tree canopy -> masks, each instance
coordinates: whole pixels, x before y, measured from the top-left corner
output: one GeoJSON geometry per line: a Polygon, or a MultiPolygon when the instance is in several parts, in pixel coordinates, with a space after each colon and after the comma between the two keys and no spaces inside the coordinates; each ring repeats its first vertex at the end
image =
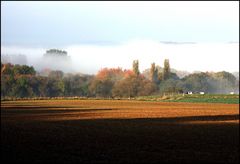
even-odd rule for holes
{"type": "Polygon", "coordinates": [[[171,72],[169,60],[164,60],[164,67],[162,68],[154,63],[153,62],[147,72],[145,70],[144,74],[139,71],[139,64],[138,60],[134,60],[132,70],[124,70],[121,68],[103,68],[95,75],[64,74],[62,71],[56,70],[49,70],[48,76],[41,76],[32,66],[22,65],[14,65],[9,63],[5,64],[1,64],[1,97],[46,97],[69,96],[81,96],[104,97],[110,98],[119,97],[131,98],[137,96],[168,93],[181,93],[191,91],[195,93],[203,92],[208,93],[225,93],[234,92],[239,93],[239,80],[232,74],[225,71],[213,73],[204,72],[189,74],[183,78],[179,78],[176,73],[171,72]]]}

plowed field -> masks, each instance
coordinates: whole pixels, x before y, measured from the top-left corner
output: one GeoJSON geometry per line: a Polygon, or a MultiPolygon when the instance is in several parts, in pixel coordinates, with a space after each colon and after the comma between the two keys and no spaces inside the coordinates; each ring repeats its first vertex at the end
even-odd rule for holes
{"type": "Polygon", "coordinates": [[[117,100],[33,100],[31,101],[7,101],[1,102],[1,160],[7,162],[29,162],[33,163],[38,162],[87,162],[121,163],[130,162],[144,163],[175,162],[202,162],[239,163],[239,104],[187,103],[161,102],[152,102],[117,100]]]}

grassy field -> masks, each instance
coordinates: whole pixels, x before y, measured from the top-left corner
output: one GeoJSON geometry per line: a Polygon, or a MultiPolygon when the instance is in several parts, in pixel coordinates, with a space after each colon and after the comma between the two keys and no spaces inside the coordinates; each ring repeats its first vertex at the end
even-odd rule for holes
{"type": "Polygon", "coordinates": [[[172,102],[182,102],[201,103],[217,103],[234,104],[239,104],[239,95],[235,94],[236,95],[224,94],[207,94],[203,95],[197,94],[188,95],[188,94],[183,95],[181,94],[179,94],[177,95],[156,96],[145,96],[136,98],[139,100],[148,101],[153,101],[172,102]]]}
{"type": "Polygon", "coordinates": [[[1,101],[1,162],[17,162],[46,163],[59,162],[70,163],[74,162],[101,163],[158,163],[162,162],[166,163],[179,162],[189,163],[198,162],[239,163],[239,104],[203,103],[160,102],[117,100],[31,100],[27,101],[1,101]]]}

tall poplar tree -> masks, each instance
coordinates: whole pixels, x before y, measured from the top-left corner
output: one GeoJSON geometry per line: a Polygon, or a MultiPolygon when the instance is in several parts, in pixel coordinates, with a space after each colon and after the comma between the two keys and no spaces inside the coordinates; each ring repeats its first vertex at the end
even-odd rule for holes
{"type": "Polygon", "coordinates": [[[133,70],[134,74],[138,76],[140,73],[139,68],[139,64],[138,60],[134,60],[133,63],[133,70]]]}
{"type": "Polygon", "coordinates": [[[155,65],[155,63],[153,63],[152,62],[150,71],[151,81],[156,84],[158,83],[158,71],[155,65]]]}
{"type": "Polygon", "coordinates": [[[169,59],[165,59],[164,62],[163,76],[163,80],[165,80],[169,78],[170,72],[170,68],[169,59]]]}

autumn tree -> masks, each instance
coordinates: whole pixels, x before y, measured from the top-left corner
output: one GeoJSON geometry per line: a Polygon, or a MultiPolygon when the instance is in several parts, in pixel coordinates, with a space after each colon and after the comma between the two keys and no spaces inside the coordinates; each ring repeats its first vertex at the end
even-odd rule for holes
{"type": "Polygon", "coordinates": [[[127,97],[129,98],[137,96],[149,95],[155,91],[156,89],[156,85],[151,82],[151,81],[147,79],[143,76],[138,76],[134,74],[132,75],[130,75],[120,81],[116,82],[112,90],[112,93],[113,97],[127,97]]]}
{"type": "Polygon", "coordinates": [[[105,97],[111,97],[112,95],[112,88],[115,83],[120,80],[124,78],[124,71],[120,68],[105,68],[100,70],[90,83],[89,87],[89,91],[92,96],[105,97]]]}
{"type": "Polygon", "coordinates": [[[153,83],[149,80],[145,78],[141,77],[143,78],[140,80],[140,87],[138,92],[138,96],[145,96],[150,95],[156,91],[157,91],[157,85],[153,83]]]}
{"type": "Polygon", "coordinates": [[[15,66],[9,63],[6,64],[3,64],[1,68],[1,75],[12,75],[13,77],[14,73],[13,68],[15,66]]]}
{"type": "Polygon", "coordinates": [[[15,65],[14,64],[13,71],[16,76],[17,74],[20,75],[20,74],[23,75],[35,75],[36,73],[35,69],[31,66],[23,65],[17,65],[19,64],[15,65]]]}
{"type": "Polygon", "coordinates": [[[89,89],[89,91],[92,96],[101,97],[111,97],[111,91],[113,86],[113,82],[111,80],[107,79],[102,80],[95,78],[90,82],[89,89]]]}
{"type": "Polygon", "coordinates": [[[137,76],[135,74],[133,75],[128,76],[120,81],[116,82],[116,83],[113,88],[112,93],[113,97],[127,97],[129,98],[133,97],[137,95],[138,87],[139,87],[138,82],[137,76]]]}
{"type": "MultiPolygon", "coordinates": [[[[11,92],[12,89],[15,84],[16,81],[12,75],[5,75],[1,74],[1,96],[10,96],[11,92]]],[[[13,95],[14,97],[14,94],[13,95]]]]}
{"type": "Polygon", "coordinates": [[[121,80],[124,76],[125,73],[124,72],[121,68],[104,68],[99,71],[98,72],[96,76],[96,78],[104,80],[102,79],[108,79],[114,82],[118,81],[116,80],[121,80]]]}
{"type": "Polygon", "coordinates": [[[41,91],[40,86],[41,85],[43,84],[40,82],[40,77],[38,76],[31,76],[27,78],[29,78],[29,86],[27,87],[31,88],[32,92],[33,92],[32,95],[35,96],[41,96],[40,93],[41,92],[43,92],[44,90],[41,91]]]}
{"type": "Polygon", "coordinates": [[[150,95],[157,91],[161,93],[180,93],[188,91],[198,92],[202,91],[208,93],[225,93],[234,92],[239,93],[239,80],[233,74],[224,71],[215,73],[204,72],[191,74],[181,79],[178,77],[176,73],[170,72],[169,60],[164,60],[164,67],[163,69],[153,63],[148,71],[148,77],[140,73],[138,67],[138,61],[133,61],[133,70],[123,70],[120,68],[105,68],[100,70],[95,76],[81,75],[73,75],[65,74],[61,71],[53,71],[49,73],[49,76],[41,76],[37,74],[33,67],[23,65],[1,64],[1,97],[21,97],[46,96],[50,97],[67,96],[83,96],[114,97],[127,97],[131,98],[137,96],[150,95]],[[157,86],[156,81],[158,81],[157,86]]]}
{"type": "Polygon", "coordinates": [[[67,96],[87,96],[88,94],[88,84],[90,80],[90,76],[71,75],[67,75],[69,76],[64,77],[63,82],[64,80],[64,95],[67,96]]]}
{"type": "Polygon", "coordinates": [[[38,76],[37,79],[39,85],[36,86],[39,93],[39,96],[42,97],[46,97],[47,95],[48,90],[49,90],[48,86],[48,82],[49,78],[48,77],[38,76]]]}
{"type": "Polygon", "coordinates": [[[15,85],[13,85],[11,92],[11,94],[15,96],[16,97],[22,97],[20,98],[27,97],[32,97],[33,95],[33,91],[31,86],[30,88],[30,81],[29,77],[25,76],[16,76],[15,79],[15,85]]]}
{"type": "Polygon", "coordinates": [[[64,94],[64,83],[62,79],[53,78],[49,78],[48,81],[46,88],[46,93],[47,91],[46,95],[50,97],[52,97],[63,96],[64,94]]]}
{"type": "Polygon", "coordinates": [[[62,79],[63,78],[63,74],[64,74],[62,71],[58,70],[54,71],[51,71],[48,76],[50,78],[62,79]]]}

